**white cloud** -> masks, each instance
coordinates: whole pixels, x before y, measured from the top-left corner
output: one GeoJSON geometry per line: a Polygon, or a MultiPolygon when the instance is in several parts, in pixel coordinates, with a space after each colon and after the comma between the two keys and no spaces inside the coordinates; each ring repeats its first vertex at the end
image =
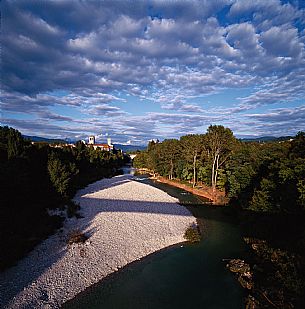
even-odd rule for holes
{"type": "MultiPolygon", "coordinates": [[[[201,131],[210,121],[220,121],[245,130],[250,124],[242,124],[242,114],[252,109],[270,104],[285,104],[305,97],[304,86],[305,55],[304,10],[293,3],[283,3],[279,0],[261,1],[229,1],[152,1],[149,7],[144,1],[131,5],[127,2],[105,1],[99,2],[61,1],[49,2],[39,6],[36,2],[4,3],[3,16],[3,79],[2,111],[10,115],[29,114],[39,122],[46,119],[62,122],[68,121],[69,117],[53,110],[66,106],[78,114],[85,112],[87,119],[72,119],[71,125],[78,136],[87,131],[101,130],[103,126],[112,134],[123,140],[124,134],[138,140],[146,140],[162,134],[175,136],[188,131],[201,131]],[[204,104],[195,104],[197,98],[245,87],[253,89],[251,94],[234,100],[229,107],[224,101],[213,107],[206,108],[204,104]],[[153,102],[160,106],[164,113],[142,113],[142,117],[134,117],[128,112],[129,100],[133,97],[140,98],[140,105],[153,102]],[[68,94],[59,97],[54,94],[58,90],[65,90],[68,94]],[[145,128],[134,123],[138,122],[145,123],[145,128]],[[91,117],[95,117],[94,125],[90,124],[91,117]],[[227,16],[222,14],[229,9],[227,16]],[[83,127],[77,127],[81,122],[83,127]]],[[[258,119],[252,116],[254,129],[261,130],[257,123],[258,119]]],[[[15,122],[21,128],[30,127],[29,123],[15,122]]],[[[124,136],[125,141],[130,137],[124,136]]]]}
{"type": "Polygon", "coordinates": [[[275,56],[284,57],[290,57],[297,58],[302,56],[302,52],[304,49],[304,44],[299,40],[298,36],[298,32],[296,28],[278,27],[272,27],[266,31],[261,34],[260,41],[262,42],[262,46],[266,49],[267,53],[275,56]]]}

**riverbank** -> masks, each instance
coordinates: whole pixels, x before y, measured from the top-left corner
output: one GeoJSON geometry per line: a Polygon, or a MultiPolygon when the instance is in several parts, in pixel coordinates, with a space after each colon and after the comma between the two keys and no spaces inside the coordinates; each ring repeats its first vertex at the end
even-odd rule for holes
{"type": "Polygon", "coordinates": [[[26,258],[20,261],[18,265],[7,270],[0,275],[1,289],[1,305],[7,308],[58,308],[64,303],[91,285],[99,281],[129,263],[168,246],[184,241],[183,235],[187,227],[194,222],[194,218],[188,210],[177,203],[179,201],[164,192],[148,185],[134,181],[131,175],[123,175],[108,179],[104,179],[93,184],[78,192],[73,200],[81,205],[80,213],[82,218],[78,219],[72,218],[66,220],[63,228],[34,249],[26,258]],[[77,230],[89,237],[84,243],[67,245],[67,241],[72,230],[77,230]]]}
{"type": "Polygon", "coordinates": [[[193,194],[209,199],[213,205],[225,205],[229,202],[225,196],[225,192],[224,192],[217,190],[213,192],[212,188],[207,186],[202,185],[199,187],[194,187],[194,188],[177,180],[170,180],[164,177],[159,176],[153,177],[153,175],[151,179],[154,179],[159,182],[171,185],[184,190],[193,194]]]}

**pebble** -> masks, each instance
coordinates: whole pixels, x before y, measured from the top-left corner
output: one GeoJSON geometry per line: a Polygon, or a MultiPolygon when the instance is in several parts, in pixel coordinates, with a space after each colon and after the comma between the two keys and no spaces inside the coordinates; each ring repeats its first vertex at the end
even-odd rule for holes
{"type": "Polygon", "coordinates": [[[74,297],[89,286],[99,281],[106,276],[130,263],[165,247],[184,241],[183,235],[187,227],[194,223],[195,219],[187,209],[177,204],[178,200],[158,189],[143,183],[133,181],[131,175],[122,175],[108,179],[102,179],[77,192],[74,201],[80,204],[82,218],[76,220],[72,218],[65,221],[63,229],[45,240],[15,266],[0,274],[0,304],[5,308],[59,308],[65,302],[74,297]],[[90,237],[84,244],[68,246],[62,240],[63,234],[67,235],[74,230],[79,230],[90,237]],[[83,258],[78,252],[81,247],[84,251],[83,258]]]}

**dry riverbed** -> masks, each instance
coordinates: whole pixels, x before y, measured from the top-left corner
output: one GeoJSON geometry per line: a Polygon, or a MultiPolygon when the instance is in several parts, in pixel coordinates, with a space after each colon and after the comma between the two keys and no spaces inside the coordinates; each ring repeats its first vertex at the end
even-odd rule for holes
{"type": "Polygon", "coordinates": [[[189,211],[181,205],[177,204],[178,200],[158,189],[145,184],[134,181],[131,175],[123,175],[108,179],[104,179],[92,184],[78,192],[74,199],[81,205],[81,214],[83,218],[78,219],[74,218],[66,220],[63,229],[43,242],[15,266],[0,274],[0,304],[5,308],[58,308],[65,302],[89,286],[129,263],[168,246],[184,241],[183,237],[185,230],[196,220],[189,211]],[[69,234],[74,230],[78,230],[85,234],[88,238],[84,244],[77,244],[67,245],[69,234]]]}

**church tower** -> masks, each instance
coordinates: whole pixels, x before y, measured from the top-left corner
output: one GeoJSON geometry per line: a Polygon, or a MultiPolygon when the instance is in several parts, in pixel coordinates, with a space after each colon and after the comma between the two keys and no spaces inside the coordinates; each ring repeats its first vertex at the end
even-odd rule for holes
{"type": "Polygon", "coordinates": [[[95,136],[89,136],[89,144],[95,144],[95,136]]]}

